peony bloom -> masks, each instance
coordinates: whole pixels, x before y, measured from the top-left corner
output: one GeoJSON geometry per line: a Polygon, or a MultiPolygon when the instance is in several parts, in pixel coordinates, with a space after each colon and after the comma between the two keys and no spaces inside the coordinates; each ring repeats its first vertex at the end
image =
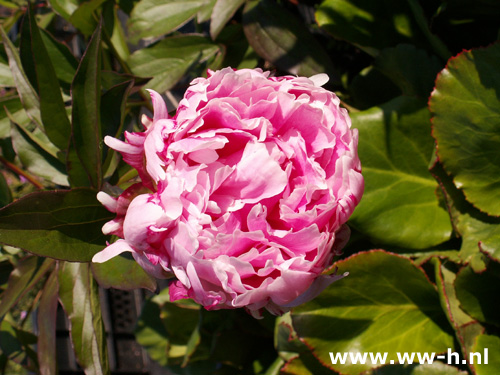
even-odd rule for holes
{"type": "Polygon", "coordinates": [[[257,318],[264,308],[277,315],[315,297],[328,285],[344,275],[324,274],[349,237],[349,231],[345,223],[362,197],[363,181],[357,150],[357,130],[353,130],[346,110],[339,107],[339,99],[332,93],[322,88],[326,75],[310,77],[272,77],[258,69],[235,70],[228,68],[215,72],[209,71],[209,77],[195,79],[182,100],[174,117],[170,117],[159,94],[151,92],[155,118],[144,120],[146,132],[125,134],[125,142],[106,136],[105,143],[121,153],[125,161],[138,170],[141,181],[116,198],[100,192],[97,199],[118,216],[103,227],[103,233],[116,235],[121,238],[94,256],[93,262],[103,262],[125,251],[130,251],[140,266],[158,278],[172,278],[169,288],[171,300],[191,298],[208,309],[244,307],[257,318]]]}

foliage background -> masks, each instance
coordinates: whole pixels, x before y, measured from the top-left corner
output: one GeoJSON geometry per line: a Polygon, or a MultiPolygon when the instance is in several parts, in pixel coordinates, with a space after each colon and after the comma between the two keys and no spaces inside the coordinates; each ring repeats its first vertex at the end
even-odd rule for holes
{"type": "Polygon", "coordinates": [[[500,43],[500,4],[495,0],[303,0],[56,0],[46,1],[0,0],[2,47],[0,51],[0,139],[2,172],[0,176],[0,249],[0,371],[4,374],[57,374],[56,313],[59,302],[70,320],[74,353],[85,375],[110,373],[98,286],[129,290],[141,288],[159,292],[146,300],[134,336],[157,363],[176,374],[330,374],[415,375],[496,374],[500,365],[500,43]],[[144,273],[131,259],[123,256],[101,265],[88,262],[106,244],[99,228],[112,217],[95,199],[97,191],[119,192],[138,176],[101,142],[105,135],[120,136],[124,129],[139,131],[140,115],[152,111],[146,87],[163,93],[172,111],[192,78],[226,66],[270,69],[279,74],[311,75],[325,72],[331,77],[327,87],[338,94],[360,133],[359,151],[366,183],[365,196],[350,221],[352,237],[337,265],[340,272],[349,271],[350,275],[327,289],[318,298],[277,319],[269,315],[259,322],[240,310],[207,312],[189,301],[169,302],[166,290],[159,291],[156,281],[144,273]],[[375,365],[332,364],[328,352],[388,352],[387,360],[397,360],[396,352],[446,352],[449,348],[467,358],[469,353],[489,349],[489,364],[375,365]]]}

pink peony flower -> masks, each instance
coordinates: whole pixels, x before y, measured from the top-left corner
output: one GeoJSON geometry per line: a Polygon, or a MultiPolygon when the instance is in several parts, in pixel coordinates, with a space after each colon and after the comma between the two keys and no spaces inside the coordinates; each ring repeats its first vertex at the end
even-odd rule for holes
{"type": "Polygon", "coordinates": [[[351,122],[346,110],[339,107],[339,98],[320,86],[328,80],[325,74],[312,77],[272,77],[258,69],[235,70],[227,68],[216,72],[209,71],[209,77],[195,79],[180,103],[175,116],[171,119],[159,94],[151,92],[155,118],[145,120],[146,131],[142,133],[125,133],[125,142],[109,137],[105,139],[107,145],[121,152],[125,161],[138,170],[141,181],[116,198],[101,192],[97,198],[118,217],[103,227],[104,234],[114,234],[122,238],[94,256],[93,262],[103,262],[125,251],[130,251],[141,266],[156,277],[173,278],[169,286],[171,300],[191,298],[208,309],[245,307],[257,318],[264,307],[274,314],[280,314],[315,297],[328,285],[344,275],[324,274],[349,237],[346,222],[361,198],[364,186],[357,151],[357,130],[350,129],[351,122]]]}

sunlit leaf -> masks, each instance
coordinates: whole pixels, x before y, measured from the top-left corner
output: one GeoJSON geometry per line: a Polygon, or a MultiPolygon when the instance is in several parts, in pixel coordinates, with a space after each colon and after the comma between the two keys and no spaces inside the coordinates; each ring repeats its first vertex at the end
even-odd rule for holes
{"type": "Polygon", "coordinates": [[[150,290],[151,292],[155,292],[157,288],[157,284],[154,278],[144,271],[133,258],[122,254],[103,263],[92,263],[92,271],[100,286],[106,288],[112,288],[126,290],[131,290],[139,288],[144,288],[150,290]]]}
{"type": "Polygon", "coordinates": [[[70,333],[76,357],[80,365],[83,369],[86,375],[109,375],[110,372],[106,347],[106,336],[103,323],[99,299],[98,286],[94,279],[90,270],[90,264],[65,262],[60,264],[59,277],[59,297],[64,309],[68,316],[70,323],[70,333]]]}
{"type": "Polygon", "coordinates": [[[44,134],[40,132],[34,134],[20,130],[16,125],[12,125],[11,131],[12,145],[20,161],[26,169],[32,173],[49,181],[55,184],[63,186],[69,186],[68,178],[65,172],[65,166],[60,161],[40,147],[40,138],[35,143],[34,139],[37,135],[43,138],[44,134]]]}
{"type": "Polygon", "coordinates": [[[448,214],[440,205],[435,192],[439,185],[427,169],[434,150],[434,143],[430,133],[429,113],[424,102],[407,97],[399,97],[379,107],[351,114],[353,126],[359,129],[359,152],[365,184],[365,191],[361,202],[351,218],[352,225],[378,242],[414,249],[424,248],[436,245],[450,238],[451,226],[448,214]]]}
{"type": "Polygon", "coordinates": [[[210,20],[210,33],[213,39],[216,39],[222,29],[226,24],[234,15],[237,10],[245,3],[245,0],[217,0],[213,8],[210,20]]]}
{"type": "Polygon", "coordinates": [[[136,44],[140,38],[151,37],[155,37],[166,34],[176,29],[192,19],[204,4],[204,0],[141,0],[135,5],[128,23],[131,41],[136,44]]]}
{"type": "Polygon", "coordinates": [[[219,47],[209,39],[198,35],[181,35],[163,39],[151,47],[140,49],[130,56],[128,63],[133,73],[142,77],[154,77],[147,85],[148,88],[161,92],[165,91],[170,88],[176,83],[194,66],[205,61],[219,51],[219,47]]]}
{"type": "Polygon", "coordinates": [[[93,33],[96,28],[98,24],[98,17],[93,13],[107,0],[91,0],[86,2],[81,2],[77,9],[73,12],[69,18],[69,21],[81,31],[85,35],[89,36],[93,33]]]}
{"type": "Polygon", "coordinates": [[[102,225],[113,217],[96,199],[97,192],[89,189],[75,189],[70,191],[48,191],[32,193],[16,201],[0,210],[0,242],[13,246],[19,247],[38,255],[72,261],[87,262],[91,260],[93,255],[105,247],[105,238],[101,231],[102,225]]]}
{"type": "Polygon", "coordinates": [[[481,363],[478,362],[478,358],[479,357],[475,356],[474,368],[477,375],[496,375],[496,373],[500,367],[500,339],[498,336],[490,335],[482,335],[478,337],[476,344],[474,348],[474,353],[480,353],[481,363]],[[488,363],[486,363],[486,352],[487,356],[488,363]]]}
{"type": "Polygon", "coordinates": [[[387,360],[397,360],[396,352],[444,352],[449,348],[453,348],[452,331],[441,308],[437,292],[422,270],[417,267],[408,259],[381,251],[373,251],[357,254],[336,263],[339,275],[349,271],[348,276],[332,284],[316,298],[292,311],[293,326],[303,341],[324,365],[344,374],[357,374],[372,367],[379,367],[368,361],[365,365],[350,363],[349,358],[345,365],[332,363],[328,352],[337,353],[351,352],[355,353],[376,352],[388,353],[387,360]]]}
{"type": "Polygon", "coordinates": [[[438,155],[446,170],[452,175],[456,186],[462,190],[469,201],[482,211],[492,215],[500,216],[500,200],[498,192],[500,187],[500,130],[500,43],[486,48],[464,52],[449,60],[446,68],[439,75],[436,81],[436,87],[430,99],[429,105],[432,113],[433,133],[437,143],[438,155]]]}

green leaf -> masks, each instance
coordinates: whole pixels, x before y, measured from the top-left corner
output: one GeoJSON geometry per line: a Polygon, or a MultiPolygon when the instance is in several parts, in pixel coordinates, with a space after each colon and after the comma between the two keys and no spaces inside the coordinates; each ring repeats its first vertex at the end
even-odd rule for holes
{"type": "Polygon", "coordinates": [[[439,186],[428,170],[428,165],[434,149],[434,143],[430,133],[429,115],[424,102],[408,97],[399,97],[379,107],[351,114],[353,126],[359,130],[359,153],[365,181],[365,192],[362,200],[354,212],[350,222],[355,228],[371,237],[374,241],[394,246],[398,246],[410,249],[420,249],[434,246],[450,238],[451,226],[448,214],[439,204],[435,191],[439,186]]]}
{"type": "Polygon", "coordinates": [[[38,309],[38,337],[37,350],[39,366],[41,375],[52,375],[57,373],[56,364],[56,324],[58,301],[58,293],[59,287],[58,285],[57,270],[53,271],[44,285],[38,309]]]}
{"type": "Polygon", "coordinates": [[[31,256],[27,256],[19,262],[14,270],[10,275],[7,289],[1,294],[0,303],[0,320],[12,309],[23,296],[34,287],[37,283],[54,264],[54,260],[31,256]]]}
{"type": "Polygon", "coordinates": [[[413,45],[401,44],[393,48],[383,49],[374,62],[375,67],[395,83],[401,90],[403,95],[419,97],[423,99],[427,99],[432,91],[437,73],[442,69],[442,65],[439,59],[434,56],[429,56],[426,51],[415,48],[413,45]]]}
{"type": "Polygon", "coordinates": [[[126,290],[131,290],[139,288],[144,288],[150,290],[151,292],[155,292],[157,288],[157,284],[154,278],[144,271],[131,256],[123,255],[115,257],[104,263],[92,263],[92,272],[101,287],[108,288],[112,288],[126,290]]]}
{"type": "Polygon", "coordinates": [[[498,193],[500,186],[500,155],[498,151],[500,144],[500,44],[495,44],[490,47],[464,52],[449,60],[446,68],[439,75],[436,81],[436,87],[430,99],[430,109],[433,114],[433,133],[438,146],[438,155],[445,168],[453,177],[456,186],[463,190],[466,197],[474,206],[491,215],[500,216],[500,201],[498,193]]]}
{"type": "Polygon", "coordinates": [[[211,39],[196,35],[180,35],[161,40],[160,42],[150,47],[141,49],[132,54],[129,59],[128,63],[133,73],[142,77],[155,77],[148,84],[148,88],[161,92],[168,90],[176,83],[193,67],[200,63],[204,62],[219,51],[219,46],[211,42],[211,39]]]}
{"type": "Polygon", "coordinates": [[[478,337],[474,350],[475,353],[479,353],[481,356],[481,365],[477,360],[477,356],[474,357],[476,361],[474,366],[476,375],[496,375],[500,366],[500,339],[498,336],[490,335],[482,335],[478,337]],[[488,356],[488,363],[485,362],[485,354],[487,350],[488,356]]]}
{"type": "Polygon", "coordinates": [[[82,2],[69,18],[69,22],[80,30],[84,35],[89,36],[92,34],[98,25],[98,18],[94,12],[107,0],[91,0],[86,2],[82,2]]]}
{"type": "Polygon", "coordinates": [[[31,85],[23,69],[19,55],[16,49],[5,33],[2,27],[0,27],[0,32],[5,49],[9,60],[9,64],[20,99],[30,118],[40,124],[41,124],[39,99],[37,93],[31,85]]]}
{"type": "Polygon", "coordinates": [[[13,96],[7,97],[0,98],[0,139],[6,138],[10,137],[11,125],[11,121],[8,114],[12,117],[15,123],[25,124],[29,124],[30,120],[20,101],[18,96],[13,96]]]}
{"type": "Polygon", "coordinates": [[[321,44],[311,35],[306,26],[284,8],[268,0],[251,1],[246,4],[243,15],[243,23],[244,31],[250,44],[258,54],[281,69],[294,74],[308,77],[320,73],[328,73],[332,79],[338,76],[334,70],[333,64],[329,56],[324,50],[321,44]]]}
{"type": "Polygon", "coordinates": [[[100,46],[102,25],[99,23],[83,56],[72,84],[72,96],[73,100],[72,113],[72,142],[68,155],[68,169],[71,186],[89,186],[100,188],[102,182],[101,159],[102,161],[101,146],[102,138],[100,116],[100,98],[101,82],[100,78],[101,62],[101,50],[100,46]]]}
{"type": "Polygon", "coordinates": [[[67,46],[56,39],[44,29],[40,29],[42,39],[51,61],[57,63],[53,65],[57,77],[61,83],[65,84],[65,88],[71,84],[76,72],[78,66],[78,62],[67,46]]]}
{"type": "Polygon", "coordinates": [[[70,322],[70,332],[74,350],[78,362],[83,369],[86,375],[106,375],[110,373],[106,348],[106,339],[99,300],[98,286],[92,276],[90,269],[90,264],[65,262],[60,265],[59,276],[59,286],[60,284],[59,297],[61,302],[70,322]]]}
{"type": "Polygon", "coordinates": [[[58,14],[65,19],[69,21],[71,15],[75,12],[79,5],[80,1],[78,0],[50,0],[48,1],[53,10],[58,14]]]}
{"type": "Polygon", "coordinates": [[[200,24],[202,23],[210,20],[213,9],[217,0],[206,0],[203,5],[199,10],[196,17],[197,23],[200,24]]]}
{"type": "Polygon", "coordinates": [[[0,87],[14,87],[15,85],[13,76],[8,64],[8,61],[3,57],[5,56],[0,55],[0,87]]]}
{"type": "Polygon", "coordinates": [[[369,66],[360,71],[353,79],[348,88],[351,96],[354,101],[354,105],[356,109],[364,110],[375,106],[379,106],[401,95],[401,90],[386,76],[372,66],[369,66]]]}
{"type": "Polygon", "coordinates": [[[427,42],[413,16],[411,8],[407,1],[391,0],[383,1],[361,0],[326,0],[321,4],[316,13],[316,19],[320,27],[335,36],[362,47],[366,51],[374,55],[376,50],[395,46],[401,43],[407,43],[414,44],[420,47],[427,46],[427,42]]]}
{"type": "Polygon", "coordinates": [[[65,172],[64,165],[52,155],[47,153],[46,150],[40,147],[41,140],[36,138],[37,136],[43,139],[45,134],[38,132],[30,133],[23,130],[19,131],[17,126],[12,126],[11,131],[12,145],[19,159],[25,168],[32,173],[45,179],[55,184],[63,186],[69,186],[68,178],[65,172]]]}
{"type": "Polygon", "coordinates": [[[102,250],[105,246],[105,238],[101,232],[102,225],[114,217],[96,199],[96,191],[81,188],[68,191],[48,191],[32,193],[16,201],[0,210],[0,242],[9,245],[22,248],[38,255],[76,262],[90,262],[94,254],[102,250]]]}
{"type": "Polygon", "coordinates": [[[141,38],[162,36],[178,28],[192,19],[205,3],[203,0],[141,0],[135,5],[128,23],[131,43],[137,43],[141,38]]]}
{"type": "Polygon", "coordinates": [[[114,50],[114,54],[115,52],[121,60],[125,61],[129,57],[130,53],[127,43],[124,30],[121,23],[120,19],[118,15],[118,9],[113,2],[108,2],[104,3],[102,14],[104,21],[104,29],[105,35],[109,38],[109,42],[114,50]]]}
{"type": "Polygon", "coordinates": [[[469,263],[476,272],[480,272],[486,268],[486,257],[483,253],[500,262],[500,218],[496,217],[492,217],[480,211],[469,202],[465,198],[463,190],[459,190],[453,182],[452,177],[447,174],[441,163],[436,161],[431,169],[432,174],[438,179],[447,206],[451,216],[454,229],[457,235],[460,235],[462,240],[459,255],[463,263],[469,263]]]}
{"type": "Polygon", "coordinates": [[[3,174],[4,173],[0,173],[0,207],[3,207],[8,204],[12,202],[12,194],[8,184],[3,174]]]}
{"type": "Polygon", "coordinates": [[[363,374],[364,375],[468,375],[467,371],[462,371],[455,367],[443,363],[441,362],[435,361],[431,364],[414,365],[388,365],[363,374]]]}
{"type": "Polygon", "coordinates": [[[339,275],[349,270],[349,275],[331,285],[315,299],[293,310],[292,315],[293,325],[302,341],[310,348],[321,363],[343,374],[357,374],[374,366],[370,364],[333,364],[328,353],[361,352],[388,352],[387,360],[397,360],[396,352],[444,352],[449,348],[453,348],[453,338],[439,302],[438,294],[421,269],[417,267],[408,259],[378,250],[358,254],[336,263],[339,275]]]}
{"type": "Polygon", "coordinates": [[[28,25],[29,29],[29,44],[31,55],[31,61],[35,68],[38,90],[40,97],[40,106],[41,118],[46,133],[51,142],[61,150],[66,150],[69,144],[71,133],[71,126],[61,94],[59,83],[51,60],[46,49],[39,29],[34,18],[32,11],[28,6],[28,10],[24,23],[28,25]]]}
{"type": "Polygon", "coordinates": [[[200,306],[190,301],[183,300],[174,302],[169,302],[168,289],[164,289],[160,294],[147,301],[144,306],[135,331],[137,341],[147,350],[150,357],[161,365],[165,366],[172,361],[181,363],[188,350],[188,343],[194,331],[198,329],[200,306]]]}
{"type": "Polygon", "coordinates": [[[497,298],[492,298],[492,296],[498,296],[500,292],[500,265],[494,262],[490,262],[488,269],[480,274],[475,273],[470,265],[465,267],[457,274],[455,282],[456,295],[459,299],[461,308],[470,315],[481,322],[492,324],[500,327],[500,316],[498,313],[500,310],[500,300],[497,298]]]}
{"type": "Polygon", "coordinates": [[[438,258],[432,258],[435,268],[435,277],[442,308],[446,311],[448,320],[454,328],[456,332],[456,337],[461,346],[462,352],[464,357],[468,357],[477,336],[483,333],[483,327],[474,319],[463,311],[460,307],[460,302],[456,295],[455,286],[456,274],[451,270],[446,267],[446,263],[442,264],[438,258]]]}
{"type": "Polygon", "coordinates": [[[211,14],[210,23],[210,34],[214,40],[215,40],[223,28],[226,24],[234,15],[239,8],[244,4],[246,0],[217,0],[211,14]]]}

